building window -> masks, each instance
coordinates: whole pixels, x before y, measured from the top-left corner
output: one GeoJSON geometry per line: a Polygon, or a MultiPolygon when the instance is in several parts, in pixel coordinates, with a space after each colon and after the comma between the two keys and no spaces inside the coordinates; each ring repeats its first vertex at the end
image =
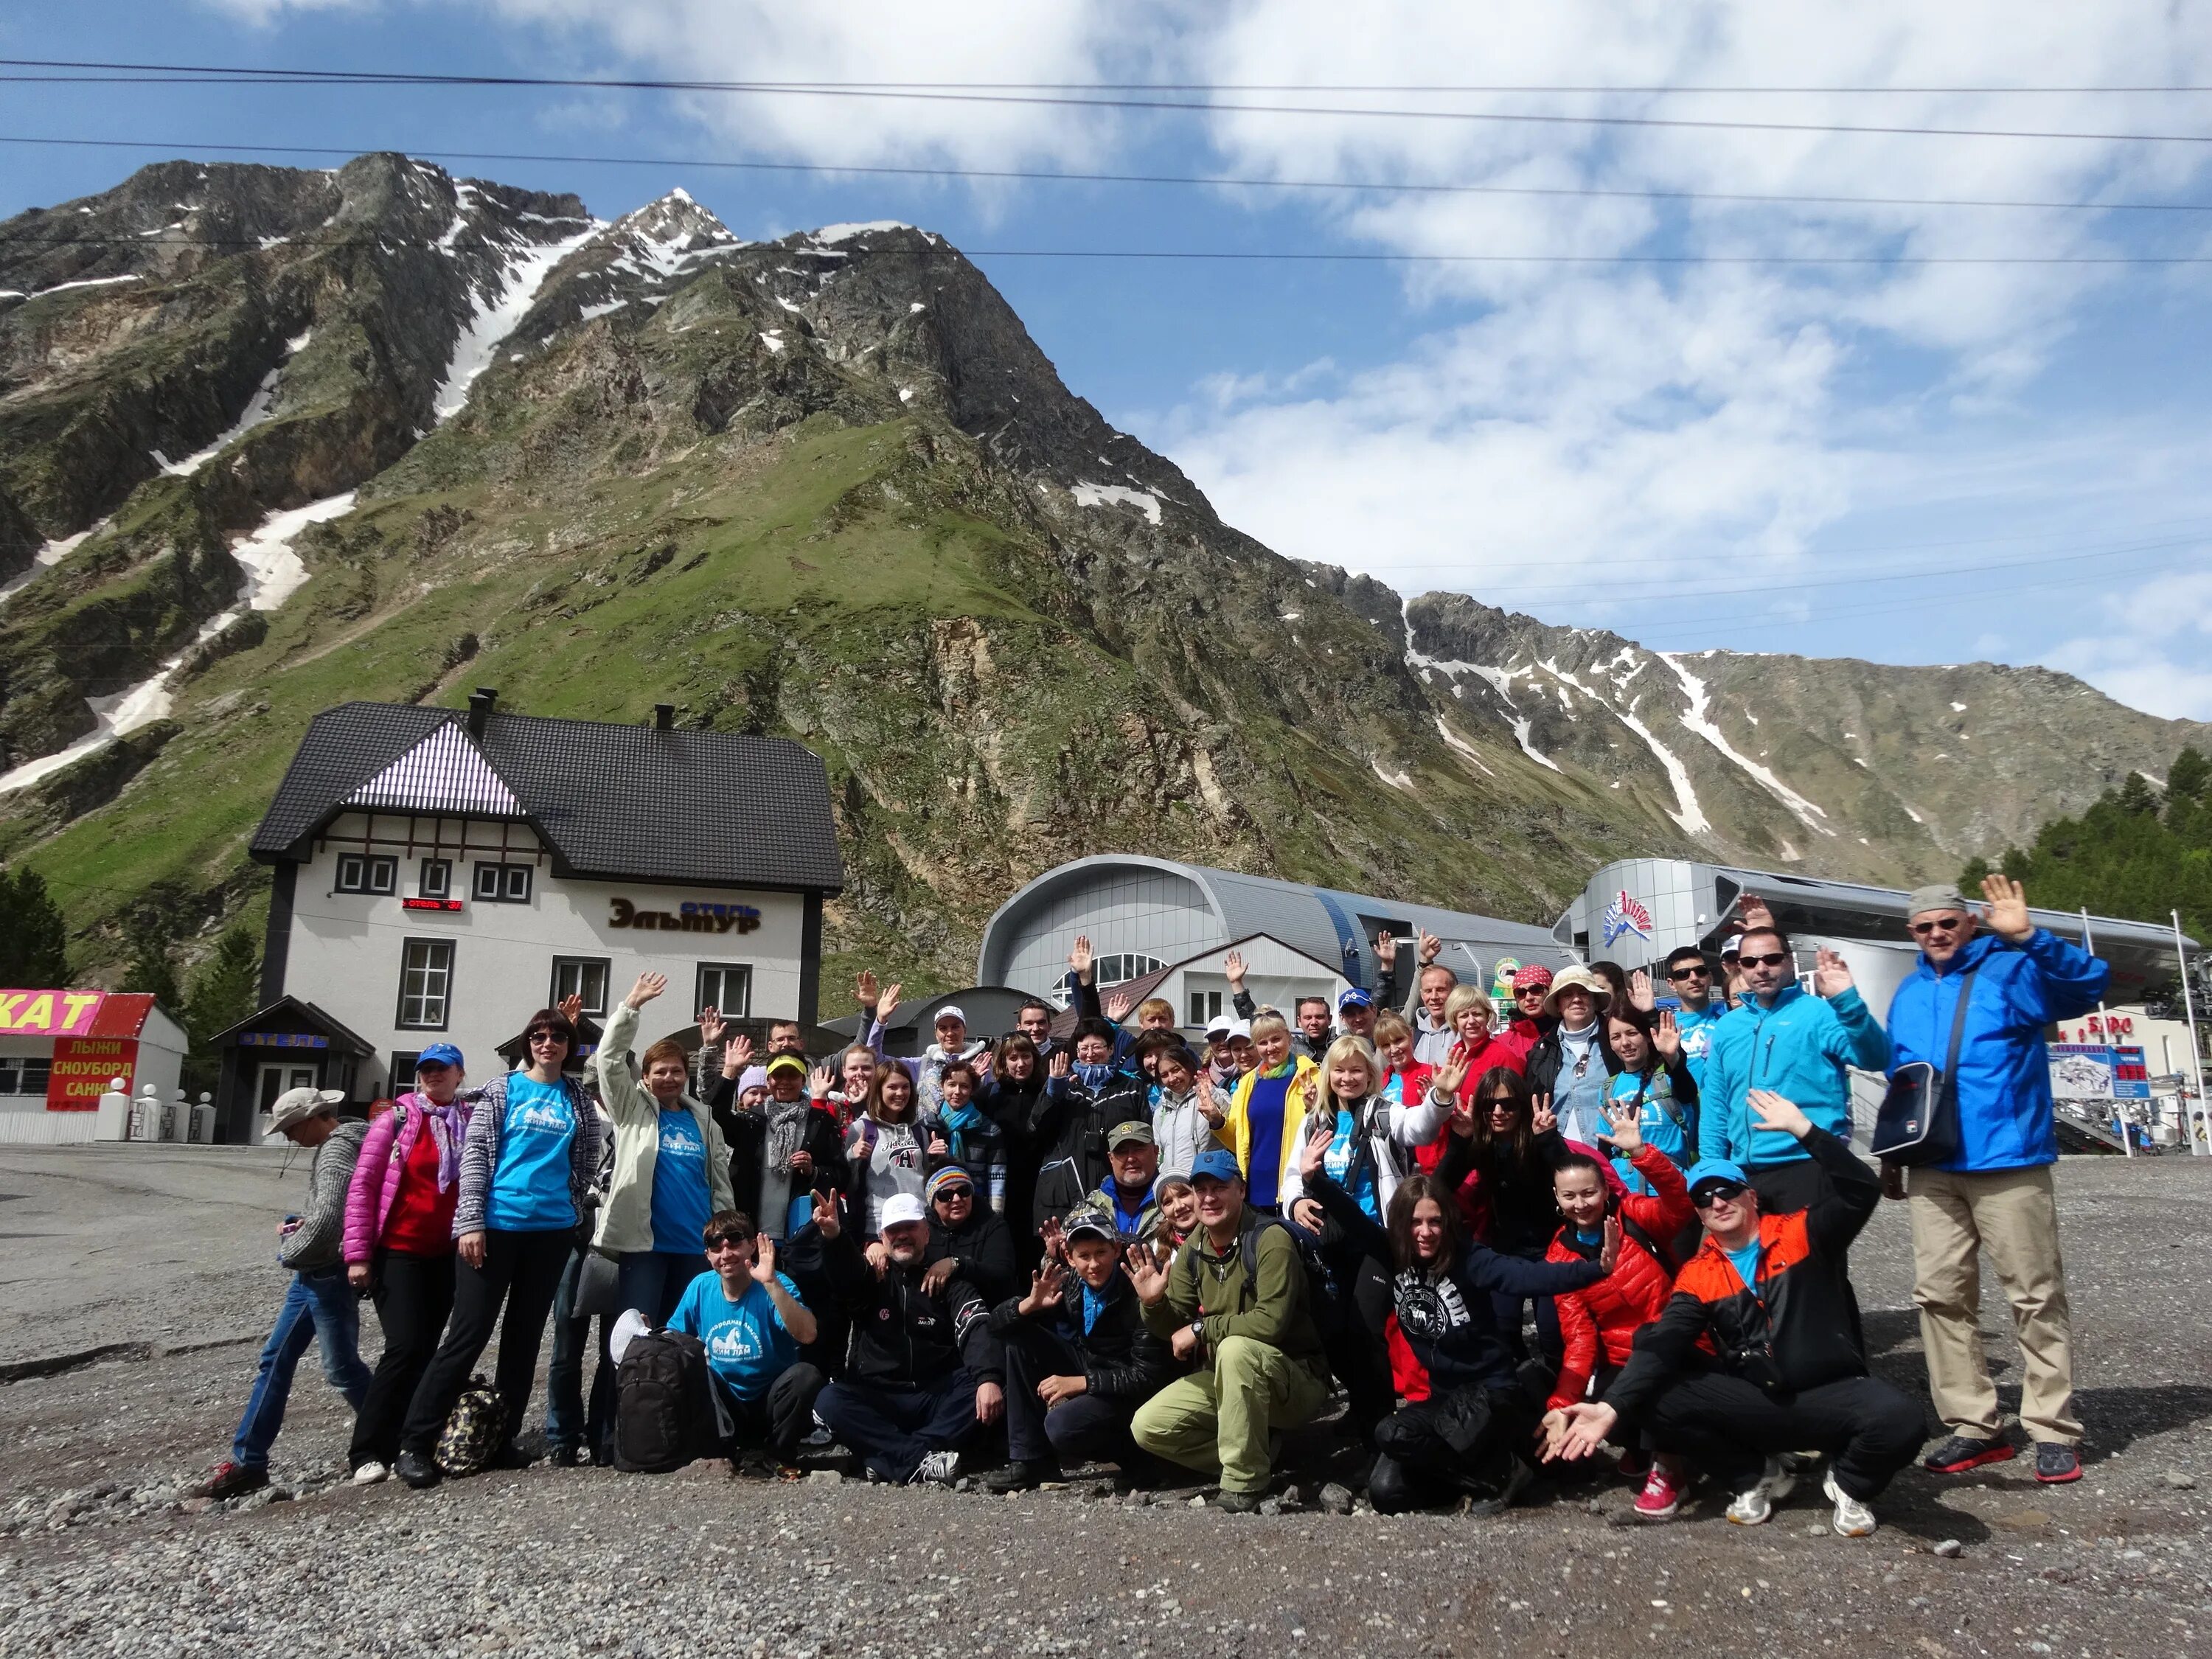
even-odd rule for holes
{"type": "Polygon", "coordinates": [[[727,1020],[750,1017],[750,967],[747,964],[701,963],[698,969],[695,1007],[701,1009],[714,1007],[727,1020]]]}
{"type": "Polygon", "coordinates": [[[336,890],[339,892],[389,896],[397,892],[397,858],[348,854],[340,855],[337,861],[336,890]]]}
{"type": "Polygon", "coordinates": [[[0,1095],[46,1096],[48,1089],[52,1061],[48,1057],[0,1056],[0,1095]]]}
{"type": "Polygon", "coordinates": [[[452,862],[447,859],[425,859],[421,861],[417,895],[422,898],[442,900],[451,897],[452,878],[452,862]]]}
{"type": "Polygon", "coordinates": [[[474,868],[474,896],[478,901],[497,902],[527,902],[531,897],[532,868],[530,865],[477,862],[474,868]]]}
{"type": "Polygon", "coordinates": [[[553,963],[550,1005],[557,1008],[565,998],[572,994],[580,997],[583,1014],[604,1018],[608,1007],[607,994],[611,967],[608,959],[556,958],[553,963]]]}
{"type": "Polygon", "coordinates": [[[441,1030],[448,1029],[454,950],[451,940],[410,939],[404,942],[397,1025],[401,1029],[441,1030]]]}
{"type": "Polygon", "coordinates": [[[1205,992],[1194,990],[1188,994],[1189,1026],[1202,1029],[1221,1014],[1223,1003],[1222,994],[1218,992],[1205,992]]]}
{"type": "Polygon", "coordinates": [[[420,1051],[394,1051],[391,1057],[387,1091],[394,1097],[414,1088],[416,1066],[420,1051]]]}

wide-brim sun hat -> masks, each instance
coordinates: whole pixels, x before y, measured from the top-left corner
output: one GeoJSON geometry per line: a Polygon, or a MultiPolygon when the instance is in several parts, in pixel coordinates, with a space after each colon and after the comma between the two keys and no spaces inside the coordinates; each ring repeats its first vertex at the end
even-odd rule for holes
{"type": "Polygon", "coordinates": [[[1543,1005],[1543,1012],[1547,1015],[1557,1015],[1559,999],[1564,991],[1580,988],[1590,994],[1598,1011],[1601,1012],[1608,1006],[1612,998],[1611,988],[1593,971],[1586,968],[1576,967],[1561,973],[1553,979],[1543,1005]]]}

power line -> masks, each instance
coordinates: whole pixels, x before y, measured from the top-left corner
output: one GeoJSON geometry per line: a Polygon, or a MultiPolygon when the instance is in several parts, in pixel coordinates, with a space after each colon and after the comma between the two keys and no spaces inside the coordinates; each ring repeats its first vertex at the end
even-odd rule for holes
{"type": "Polygon", "coordinates": [[[0,135],[0,144],[157,150],[182,155],[197,152],[352,157],[381,152],[461,161],[550,164],[1056,183],[1089,183],[1369,192],[1382,194],[1455,194],[1851,207],[1968,208],[2100,212],[2212,212],[2212,203],[2051,200],[1963,198],[1924,198],[1626,189],[1618,187],[1517,185],[1436,181],[1317,179],[1192,174],[1066,172],[1042,169],[1000,169],[468,150],[385,145],[332,146],[177,143],[119,139],[0,135]]]}
{"type": "MultiPolygon", "coordinates": [[[[972,260],[999,258],[1135,261],[1350,264],[1538,264],[1577,265],[1734,266],[2191,266],[2212,264],[2212,255],[1984,255],[1848,254],[1819,255],[1496,252],[1459,254],[1369,251],[1023,248],[957,248],[948,242],[945,250],[972,260]]],[[[157,232],[125,236],[23,236],[0,242],[0,252],[17,255],[66,246],[199,248],[216,252],[283,247],[322,252],[380,246],[430,246],[433,239],[386,234],[336,240],[181,237],[157,232]]],[[[775,244],[733,242],[711,251],[733,252],[775,244]]],[[[939,250],[881,249],[875,257],[900,252],[932,258],[939,250]]]]}
{"type": "Polygon", "coordinates": [[[879,86],[634,78],[434,74],[406,71],[347,71],[222,66],[129,65],[0,58],[0,67],[95,70],[102,72],[0,75],[0,81],[22,83],[226,86],[407,86],[649,91],[1014,106],[1136,110],[1219,115],[1258,114],[1359,118],[1422,119],[1465,123],[1894,137],[1898,136],[2148,143],[2212,144],[2212,133],[2108,131],[1942,127],[1914,125],[1791,122],[1583,113],[1391,108],[1358,106],[1239,103],[1130,96],[1078,96],[1063,94],[916,90],[879,86]]]}

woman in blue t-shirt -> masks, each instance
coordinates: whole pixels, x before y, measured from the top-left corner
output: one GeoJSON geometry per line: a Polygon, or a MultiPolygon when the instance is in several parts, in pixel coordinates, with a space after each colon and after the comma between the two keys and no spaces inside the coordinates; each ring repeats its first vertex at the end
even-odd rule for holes
{"type": "Polygon", "coordinates": [[[495,1385],[501,1401],[509,1464],[522,1461],[512,1443],[528,1405],[542,1336],[599,1163],[599,1133],[596,1115],[562,1068],[576,1042],[571,1021],[556,1009],[544,1009],[525,1028],[527,1065],[492,1082],[472,1112],[464,1145],[453,1228],[457,1246],[455,1296],[451,1322],[410,1401],[394,1472],[410,1486],[431,1486],[441,1477],[431,1457],[444,1425],[496,1324],[501,1332],[495,1385]]]}
{"type": "MultiPolygon", "coordinates": [[[[1696,1083],[1685,1057],[1674,1014],[1668,1011],[1656,1015],[1624,1002],[1609,1009],[1605,1016],[1605,1039],[1624,1067],[1608,1084],[1608,1106],[1636,1108],[1643,1140],[1685,1170],[1695,1160],[1698,1097],[1696,1083]]],[[[1650,1196],[1655,1190],[1626,1157],[1614,1156],[1612,1164],[1630,1192],[1650,1196]]]]}

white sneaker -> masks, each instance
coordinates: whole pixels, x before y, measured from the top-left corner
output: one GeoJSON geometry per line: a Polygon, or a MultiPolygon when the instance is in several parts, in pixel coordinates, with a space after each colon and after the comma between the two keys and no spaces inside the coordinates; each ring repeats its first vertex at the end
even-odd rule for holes
{"type": "Polygon", "coordinates": [[[355,1468],[350,1477],[352,1486],[367,1486],[383,1482],[389,1477],[390,1472],[386,1464],[371,1459],[355,1468]]]}
{"type": "Polygon", "coordinates": [[[1865,1537],[1877,1530],[1878,1522],[1870,1507],[1841,1490],[1832,1470],[1824,1477],[1823,1492],[1833,1502],[1832,1528],[1838,1534],[1846,1537],[1865,1537]]]}
{"type": "Polygon", "coordinates": [[[1747,1526],[1764,1524],[1771,1518],[1774,1504],[1787,1497],[1794,1488],[1797,1474],[1780,1457],[1767,1457],[1760,1479],[1749,1488],[1737,1495],[1726,1510],[1726,1520],[1735,1524],[1747,1526]]]}
{"type": "Polygon", "coordinates": [[[960,1465],[960,1454],[954,1450],[941,1450],[926,1455],[908,1484],[930,1484],[951,1485],[957,1479],[960,1465]]]}

